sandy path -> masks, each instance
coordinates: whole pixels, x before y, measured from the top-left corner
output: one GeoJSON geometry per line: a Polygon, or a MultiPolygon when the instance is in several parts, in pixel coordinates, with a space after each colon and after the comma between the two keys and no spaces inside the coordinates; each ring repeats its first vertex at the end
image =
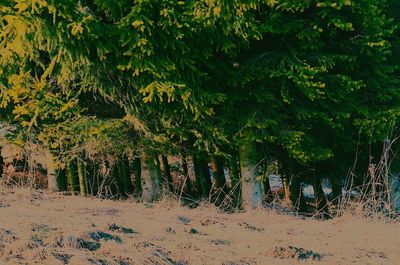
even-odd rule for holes
{"type": "Polygon", "coordinates": [[[74,265],[85,264],[107,265],[152,264],[285,264],[400,264],[400,223],[388,223],[345,217],[328,221],[304,220],[260,210],[247,213],[229,214],[221,214],[211,207],[207,207],[191,210],[163,202],[151,206],[130,202],[117,202],[34,192],[22,189],[11,192],[6,190],[0,191],[0,264],[70,264],[74,265]]]}

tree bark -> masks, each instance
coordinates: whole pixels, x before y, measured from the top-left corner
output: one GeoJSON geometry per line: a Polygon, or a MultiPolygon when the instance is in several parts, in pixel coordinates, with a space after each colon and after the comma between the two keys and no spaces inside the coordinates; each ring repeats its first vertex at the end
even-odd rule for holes
{"type": "Polygon", "coordinates": [[[313,188],[314,189],[315,205],[316,211],[320,212],[321,211],[324,215],[327,214],[327,204],[326,197],[323,191],[321,180],[321,177],[315,176],[314,175],[313,188]]]}
{"type": "Polygon", "coordinates": [[[301,184],[302,184],[302,180],[301,176],[292,176],[289,187],[290,195],[290,199],[295,210],[299,211],[300,212],[305,212],[307,209],[304,196],[303,194],[303,190],[301,184]]]}
{"type": "Polygon", "coordinates": [[[62,191],[66,191],[67,189],[67,183],[65,173],[66,172],[60,169],[59,169],[51,152],[49,151],[46,155],[46,163],[47,173],[48,189],[51,191],[55,192],[62,191]]]}
{"type": "Polygon", "coordinates": [[[185,184],[186,194],[191,195],[192,195],[192,185],[191,180],[189,174],[188,166],[187,161],[185,156],[182,156],[182,166],[185,184]]]}
{"type": "Polygon", "coordinates": [[[389,177],[389,199],[391,210],[398,212],[400,212],[400,180],[398,175],[395,175],[389,174],[388,179],[389,177]]]}
{"type": "Polygon", "coordinates": [[[201,197],[207,197],[210,195],[211,187],[211,181],[210,174],[208,166],[208,162],[205,157],[207,157],[203,154],[197,154],[193,156],[193,160],[196,179],[197,187],[201,197]]]}
{"type": "Polygon", "coordinates": [[[141,170],[141,163],[140,158],[135,158],[133,161],[132,166],[133,172],[135,177],[134,182],[135,183],[134,188],[135,195],[141,196],[142,194],[142,189],[141,170]]]}
{"type": "Polygon", "coordinates": [[[230,173],[231,187],[230,187],[232,194],[233,198],[233,202],[236,207],[240,207],[241,199],[241,188],[240,177],[241,179],[240,173],[240,169],[238,163],[238,159],[237,155],[232,155],[232,157],[229,161],[229,169],[230,173]]]}
{"type": "Polygon", "coordinates": [[[67,191],[68,187],[66,176],[66,170],[64,169],[58,169],[57,172],[57,179],[58,191],[67,191]]]}
{"type": "Polygon", "coordinates": [[[73,160],[69,160],[71,161],[67,161],[66,168],[66,172],[67,176],[68,186],[69,190],[72,195],[75,195],[78,190],[78,183],[76,173],[76,168],[75,164],[73,160]]]}
{"type": "Polygon", "coordinates": [[[267,170],[265,170],[262,172],[263,176],[263,183],[262,181],[264,192],[264,197],[265,195],[264,201],[268,203],[270,203],[274,200],[274,196],[273,196],[269,180],[269,176],[267,170]]]}
{"type": "Polygon", "coordinates": [[[99,177],[96,176],[96,174],[97,166],[95,161],[87,160],[86,161],[85,165],[86,171],[86,181],[87,185],[86,190],[87,190],[87,194],[94,195],[94,196],[98,193],[98,189],[100,184],[99,177]]]}
{"type": "Polygon", "coordinates": [[[331,175],[330,180],[332,191],[331,195],[332,201],[333,203],[337,205],[341,202],[340,201],[342,194],[342,188],[340,184],[340,178],[336,176],[332,176],[331,175]]]}
{"type": "Polygon", "coordinates": [[[290,194],[289,182],[287,177],[286,175],[282,175],[282,181],[284,192],[284,203],[287,205],[291,203],[290,194]]]}
{"type": "Polygon", "coordinates": [[[239,155],[240,167],[242,179],[242,206],[244,210],[258,207],[262,205],[263,193],[263,186],[261,182],[257,179],[261,174],[258,169],[258,161],[257,156],[256,147],[255,143],[250,142],[242,142],[239,146],[239,155]]]}
{"type": "Polygon", "coordinates": [[[172,178],[170,170],[170,168],[169,164],[168,159],[166,156],[162,155],[162,165],[163,171],[162,169],[165,185],[166,187],[169,192],[174,192],[174,190],[172,178]]]}
{"type": "Polygon", "coordinates": [[[160,170],[159,165],[155,156],[144,154],[141,158],[141,167],[142,189],[142,198],[144,202],[152,202],[156,200],[161,196],[162,192],[160,174],[160,170]]]}
{"type": "Polygon", "coordinates": [[[212,159],[211,163],[212,167],[212,175],[215,181],[215,184],[217,189],[223,191],[226,195],[228,192],[228,188],[226,184],[226,180],[224,170],[224,163],[222,158],[217,157],[213,159],[212,159]]]}
{"type": "Polygon", "coordinates": [[[217,189],[216,194],[215,201],[216,205],[220,205],[224,200],[226,196],[229,192],[226,181],[224,169],[224,162],[222,158],[218,157],[212,159],[211,163],[212,171],[212,175],[215,182],[215,188],[217,189]]]}
{"type": "Polygon", "coordinates": [[[2,148],[0,148],[0,177],[1,179],[4,171],[4,162],[2,154],[2,148]]]}
{"type": "Polygon", "coordinates": [[[118,183],[120,192],[121,192],[123,197],[126,197],[133,192],[133,187],[130,176],[130,169],[128,157],[124,156],[122,156],[118,164],[118,183]]]}
{"type": "Polygon", "coordinates": [[[79,183],[79,188],[80,194],[81,196],[85,196],[87,193],[86,177],[85,170],[86,172],[84,161],[83,161],[78,158],[77,159],[76,164],[77,162],[77,167],[79,183]]]}
{"type": "Polygon", "coordinates": [[[47,175],[48,189],[53,192],[57,192],[59,189],[57,181],[57,175],[55,162],[50,152],[46,153],[46,161],[47,175]]]}

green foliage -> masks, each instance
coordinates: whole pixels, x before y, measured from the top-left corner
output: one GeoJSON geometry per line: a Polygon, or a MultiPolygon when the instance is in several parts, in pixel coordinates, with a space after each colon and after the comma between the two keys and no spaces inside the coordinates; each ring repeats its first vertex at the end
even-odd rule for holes
{"type": "Polygon", "coordinates": [[[399,106],[399,27],[398,4],[394,1],[363,0],[319,1],[271,0],[244,0],[158,1],[148,0],[122,1],[100,0],[91,1],[53,0],[5,0],[0,7],[0,96],[1,122],[9,122],[19,130],[14,139],[20,144],[34,140],[59,155],[60,160],[70,159],[85,152],[87,157],[109,160],[125,154],[152,153],[203,153],[225,156],[235,153],[238,144],[244,141],[257,142],[263,156],[271,156],[282,163],[308,166],[329,161],[334,164],[354,152],[358,142],[362,145],[378,142],[387,137],[389,128],[398,126],[400,114],[399,106]]]}
{"type": "Polygon", "coordinates": [[[331,159],[340,159],[334,155],[353,151],[360,139],[361,145],[382,140],[387,137],[388,127],[397,125],[399,120],[398,103],[398,59],[394,63],[389,61],[393,48],[393,38],[398,26],[385,13],[386,2],[378,1],[360,1],[277,1],[260,5],[258,29],[262,35],[261,40],[254,40],[249,48],[245,47],[235,60],[236,68],[231,67],[234,73],[228,81],[231,86],[225,88],[229,101],[222,113],[232,112],[225,117],[233,123],[229,126],[232,136],[239,141],[247,138],[264,144],[273,152],[284,152],[283,157],[287,156],[303,164],[310,164],[331,159]]]}

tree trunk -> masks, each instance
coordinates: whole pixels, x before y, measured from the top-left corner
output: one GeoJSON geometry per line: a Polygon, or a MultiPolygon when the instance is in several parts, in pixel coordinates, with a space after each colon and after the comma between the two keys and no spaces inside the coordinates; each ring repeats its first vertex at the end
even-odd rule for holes
{"type": "Polygon", "coordinates": [[[134,181],[135,185],[134,189],[135,195],[140,196],[142,195],[142,191],[141,168],[141,163],[140,158],[136,158],[133,160],[132,167],[135,178],[134,181]]]}
{"type": "Polygon", "coordinates": [[[47,173],[48,189],[51,191],[55,192],[62,191],[66,191],[67,189],[67,183],[65,173],[65,171],[63,170],[58,169],[58,166],[57,166],[53,156],[50,151],[46,154],[46,163],[47,173]]]}
{"type": "Polygon", "coordinates": [[[47,165],[47,173],[48,189],[53,192],[55,192],[59,191],[59,189],[57,183],[57,173],[55,168],[53,167],[49,167],[49,165],[47,165]]]}
{"type": "Polygon", "coordinates": [[[58,191],[67,191],[68,187],[66,176],[66,170],[64,169],[58,169],[57,172],[57,181],[58,191]]]}
{"type": "Polygon", "coordinates": [[[263,183],[262,181],[263,186],[265,199],[264,200],[265,202],[270,203],[274,200],[274,196],[273,196],[269,180],[269,176],[267,170],[264,170],[262,174],[263,174],[263,183]]]}
{"type": "Polygon", "coordinates": [[[0,148],[0,177],[1,179],[4,171],[4,162],[2,154],[2,148],[0,148]]]}
{"type": "Polygon", "coordinates": [[[120,160],[118,164],[118,183],[119,189],[123,197],[126,197],[133,192],[133,187],[130,176],[130,170],[129,161],[127,157],[123,156],[120,160]]]}
{"type": "Polygon", "coordinates": [[[210,174],[208,166],[208,161],[204,158],[207,157],[203,154],[197,154],[193,156],[193,160],[196,179],[197,187],[201,197],[209,197],[211,189],[211,181],[210,174]]]}
{"type": "Polygon", "coordinates": [[[69,190],[72,195],[75,195],[78,190],[78,183],[76,173],[76,167],[73,159],[69,161],[67,161],[66,168],[66,172],[67,176],[68,186],[69,190]]]}
{"type": "Polygon", "coordinates": [[[258,207],[262,205],[263,193],[263,184],[256,178],[259,178],[261,174],[258,169],[258,161],[257,156],[256,147],[255,143],[249,142],[244,142],[239,145],[239,155],[240,167],[242,179],[242,206],[245,210],[258,207]]]}
{"type": "Polygon", "coordinates": [[[86,160],[85,166],[86,170],[86,177],[87,189],[87,193],[91,195],[96,195],[98,192],[98,188],[100,184],[99,182],[99,178],[96,175],[97,166],[95,162],[95,161],[86,160]]]}
{"type": "Polygon", "coordinates": [[[325,216],[327,213],[327,204],[326,197],[323,191],[321,180],[321,177],[315,176],[314,175],[313,188],[314,189],[315,205],[316,211],[320,212],[325,216]]]}
{"type": "Polygon", "coordinates": [[[225,178],[224,167],[223,159],[219,157],[215,157],[217,158],[212,159],[211,163],[212,169],[212,174],[213,178],[215,181],[215,186],[217,190],[216,193],[215,204],[219,205],[223,202],[224,202],[226,196],[229,192],[225,178]]]}
{"type": "Polygon", "coordinates": [[[224,170],[224,163],[222,158],[217,157],[217,158],[212,159],[211,163],[212,167],[212,175],[215,181],[215,184],[217,189],[223,191],[226,195],[228,192],[225,175],[224,170]]]}
{"type": "Polygon", "coordinates": [[[232,157],[229,161],[229,169],[230,173],[231,187],[230,187],[232,194],[233,198],[233,202],[236,207],[240,207],[241,199],[241,192],[240,175],[240,171],[238,163],[237,155],[232,155],[232,157]]]}
{"type": "Polygon", "coordinates": [[[162,155],[162,171],[164,179],[164,182],[166,187],[169,192],[174,192],[173,182],[170,170],[170,168],[169,164],[168,159],[166,156],[162,155]]]}
{"type": "Polygon", "coordinates": [[[186,194],[191,195],[192,195],[192,187],[191,180],[189,174],[188,166],[187,161],[185,156],[182,156],[182,165],[185,184],[186,194]]]}
{"type": "Polygon", "coordinates": [[[340,184],[340,178],[335,176],[331,176],[330,179],[331,186],[332,190],[331,196],[332,200],[333,203],[337,205],[341,202],[340,201],[342,194],[342,188],[340,184]]]}
{"type": "Polygon", "coordinates": [[[119,197],[123,196],[122,188],[122,184],[120,182],[120,178],[119,173],[120,175],[119,165],[119,161],[115,161],[111,168],[111,176],[112,176],[111,180],[112,180],[110,184],[109,182],[110,188],[110,190],[113,195],[117,195],[119,197]]]}
{"type": "Polygon", "coordinates": [[[286,205],[290,205],[291,203],[290,194],[289,183],[288,179],[286,175],[282,175],[282,181],[284,192],[284,202],[286,205]]]}
{"type": "Polygon", "coordinates": [[[57,192],[59,189],[57,181],[57,175],[55,162],[50,152],[46,153],[46,161],[47,175],[48,189],[53,192],[57,192]]]}
{"type": "Polygon", "coordinates": [[[81,196],[85,196],[87,193],[86,177],[85,170],[86,172],[84,161],[80,160],[82,159],[77,158],[77,169],[78,173],[79,185],[80,194],[81,196]]]}
{"type": "Polygon", "coordinates": [[[302,180],[301,176],[292,176],[289,187],[290,195],[290,199],[295,210],[299,211],[300,212],[306,212],[307,208],[307,207],[303,193],[303,190],[301,184],[302,184],[302,180]]]}
{"type": "Polygon", "coordinates": [[[160,197],[162,192],[160,174],[160,170],[159,165],[155,156],[152,156],[145,154],[141,158],[141,167],[142,189],[142,198],[144,202],[152,202],[156,200],[160,197]]]}
{"type": "Polygon", "coordinates": [[[397,212],[400,212],[400,179],[398,175],[395,175],[389,174],[388,179],[389,177],[389,197],[391,210],[393,210],[397,212]]]}

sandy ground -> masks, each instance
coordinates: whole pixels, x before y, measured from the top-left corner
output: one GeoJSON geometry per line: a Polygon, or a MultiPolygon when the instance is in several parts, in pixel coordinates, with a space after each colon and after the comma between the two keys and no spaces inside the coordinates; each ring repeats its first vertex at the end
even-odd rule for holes
{"type": "Polygon", "coordinates": [[[261,210],[257,210],[247,213],[223,214],[211,207],[201,207],[197,209],[189,209],[177,206],[172,202],[161,202],[154,205],[145,205],[127,201],[119,202],[51,194],[21,189],[11,191],[2,189],[0,193],[0,264],[73,264],[118,265],[141,264],[224,264],[228,265],[245,264],[400,264],[400,223],[386,223],[382,221],[374,221],[348,216],[327,221],[301,220],[294,217],[261,210]]]}

